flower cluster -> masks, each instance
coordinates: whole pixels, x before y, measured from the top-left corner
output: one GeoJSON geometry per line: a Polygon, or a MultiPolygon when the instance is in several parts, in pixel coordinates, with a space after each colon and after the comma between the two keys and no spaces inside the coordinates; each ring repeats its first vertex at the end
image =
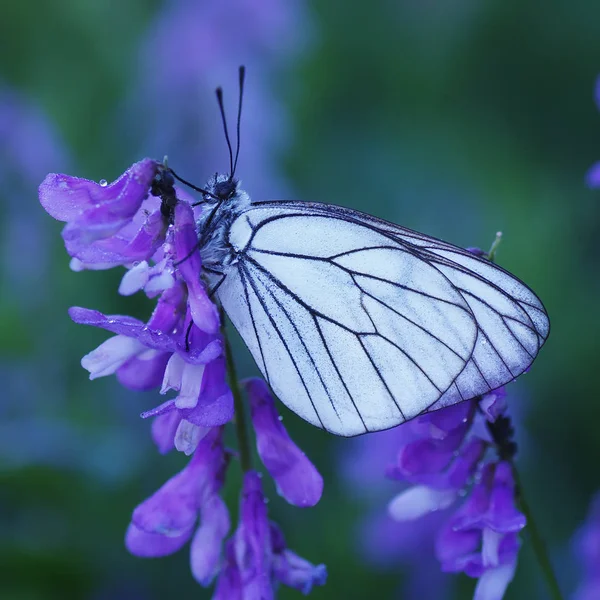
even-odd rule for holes
{"type": "Polygon", "coordinates": [[[526,518],[515,506],[515,484],[511,460],[517,450],[512,438],[512,427],[507,416],[504,389],[499,389],[482,397],[421,416],[402,426],[403,436],[395,463],[387,469],[388,477],[412,484],[392,500],[388,512],[397,521],[412,521],[431,513],[448,509],[449,515],[436,536],[435,551],[444,572],[462,572],[479,579],[474,599],[500,599],[514,575],[519,547],[519,532],[525,527],[526,518]],[[495,449],[498,455],[493,458],[488,457],[488,449],[495,449]]]}
{"type": "MultiPolygon", "coordinates": [[[[109,315],[76,306],[69,310],[73,321],[106,329],[114,335],[81,360],[91,379],[115,373],[121,384],[136,391],[160,388],[161,395],[173,390],[177,395],[141,416],[153,418],[152,435],[161,454],[176,448],[192,458],[186,467],[135,509],[126,537],[127,549],[139,556],[162,556],[173,553],[191,540],[191,569],[198,583],[207,586],[218,576],[216,598],[270,598],[278,581],[308,593],[313,585],[322,585],[326,578],[325,566],[313,566],[288,550],[278,526],[269,522],[259,473],[248,469],[244,476],[239,527],[227,542],[230,526],[229,512],[219,494],[233,453],[223,445],[224,428],[234,417],[234,396],[226,381],[227,371],[219,313],[204,288],[196,227],[198,213],[183,190],[175,188],[169,170],[148,158],[133,165],[112,184],[50,173],[39,187],[40,201],[50,215],[67,223],[62,233],[73,270],[126,267],[118,292],[127,295],[143,290],[148,297],[157,299],[156,308],[147,323],[122,315],[109,315]],[[177,197],[174,206],[167,206],[164,195],[165,185],[177,197]]],[[[263,380],[253,379],[245,383],[259,456],[276,483],[278,493],[294,506],[313,506],[319,501],[324,482],[313,464],[291,440],[277,414],[273,398],[263,380]]]]}

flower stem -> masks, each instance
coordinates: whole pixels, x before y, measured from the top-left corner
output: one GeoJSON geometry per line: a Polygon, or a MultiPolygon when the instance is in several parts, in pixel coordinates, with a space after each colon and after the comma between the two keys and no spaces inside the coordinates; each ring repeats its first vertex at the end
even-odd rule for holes
{"type": "Polygon", "coordinates": [[[251,454],[246,421],[245,409],[237,376],[231,347],[227,336],[225,330],[223,330],[223,336],[225,343],[225,349],[228,379],[230,388],[234,399],[235,423],[241,467],[244,473],[251,469],[251,454]]]}
{"type": "Polygon", "coordinates": [[[542,538],[534,519],[533,514],[526,500],[518,471],[514,463],[512,463],[513,473],[516,484],[517,496],[519,503],[521,509],[526,518],[527,524],[526,528],[532,544],[534,552],[545,578],[553,600],[564,600],[553,568],[547,550],[546,545],[542,538]]]}

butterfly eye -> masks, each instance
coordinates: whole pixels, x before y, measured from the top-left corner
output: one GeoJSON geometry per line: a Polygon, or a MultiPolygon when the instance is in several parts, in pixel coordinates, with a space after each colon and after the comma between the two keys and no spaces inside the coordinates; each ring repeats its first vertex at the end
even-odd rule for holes
{"type": "Polygon", "coordinates": [[[235,193],[237,186],[237,181],[230,179],[225,180],[217,183],[214,188],[216,196],[221,199],[228,199],[232,197],[235,193]]]}

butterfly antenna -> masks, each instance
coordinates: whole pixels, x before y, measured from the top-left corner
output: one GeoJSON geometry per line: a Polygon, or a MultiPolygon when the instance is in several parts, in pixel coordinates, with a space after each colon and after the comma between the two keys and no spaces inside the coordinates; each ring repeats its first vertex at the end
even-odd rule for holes
{"type": "Polygon", "coordinates": [[[237,140],[235,158],[233,165],[233,168],[231,172],[231,177],[233,178],[237,166],[240,149],[240,130],[242,107],[243,96],[245,76],[245,68],[243,65],[239,67],[239,98],[238,103],[237,126],[237,140]]]}
{"type": "Polygon", "coordinates": [[[218,197],[207,190],[203,188],[198,187],[179,176],[172,168],[168,168],[168,170],[173,176],[177,180],[188,187],[193,190],[209,196],[216,200],[220,199],[218,197]]]}
{"type": "Polygon", "coordinates": [[[228,131],[227,123],[225,113],[223,101],[223,92],[221,87],[218,87],[216,90],[217,99],[222,120],[224,131],[229,153],[230,169],[231,174],[233,170],[233,155],[232,148],[228,131]]]}

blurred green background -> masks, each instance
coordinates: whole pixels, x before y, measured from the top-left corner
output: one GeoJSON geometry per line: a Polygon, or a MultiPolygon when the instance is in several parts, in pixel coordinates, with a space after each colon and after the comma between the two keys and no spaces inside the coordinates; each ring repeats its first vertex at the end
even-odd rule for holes
{"type": "MultiPolygon", "coordinates": [[[[190,577],[187,549],[165,559],[143,560],[128,555],[122,542],[132,509],[186,463],[185,456],[157,454],[139,413],[158,403],[158,394],[137,394],[120,389],[114,378],[89,382],[78,360],[107,337],[103,332],[72,325],[66,311],[72,304],[147,318],[152,304],[142,298],[120,298],[116,293],[121,272],[70,272],[60,236],[61,225],[42,212],[35,188],[47,171],[63,171],[97,180],[114,178],[140,157],[169,155],[171,166],[200,186],[215,171],[228,169],[213,89],[223,83],[229,110],[235,107],[237,64],[247,65],[248,77],[239,173],[248,192],[258,198],[285,197],[331,202],[353,207],[464,246],[488,247],[498,229],[505,233],[497,260],[537,291],[551,315],[553,334],[530,373],[509,387],[509,402],[518,416],[523,483],[567,592],[580,576],[569,546],[572,533],[584,517],[591,494],[600,487],[597,383],[600,338],[598,257],[600,192],[586,189],[585,172],[600,156],[600,116],[594,102],[595,79],[600,70],[600,4],[582,0],[540,3],[466,0],[391,2],[240,0],[193,2],[58,0],[47,2],[4,2],[0,22],[0,288],[0,372],[3,388],[0,404],[0,598],[4,600],[205,598],[211,596],[190,577]]],[[[412,598],[403,585],[413,566],[398,559],[383,569],[361,555],[357,528],[367,511],[383,511],[396,486],[373,498],[371,480],[347,482],[343,466],[357,450],[357,441],[335,439],[311,427],[281,407],[289,431],[326,477],[325,497],[314,510],[289,508],[270,488],[270,515],[281,524],[290,546],[311,561],[328,565],[329,583],[312,594],[318,598],[412,598]]],[[[526,541],[508,599],[546,597],[540,573],[526,541]]],[[[438,597],[470,598],[473,581],[457,576],[438,597]]],[[[238,479],[236,466],[225,491],[235,516],[238,479]]],[[[243,375],[257,372],[244,348],[238,344],[237,355],[243,375]]],[[[280,597],[300,597],[286,588],[280,597]]]]}

